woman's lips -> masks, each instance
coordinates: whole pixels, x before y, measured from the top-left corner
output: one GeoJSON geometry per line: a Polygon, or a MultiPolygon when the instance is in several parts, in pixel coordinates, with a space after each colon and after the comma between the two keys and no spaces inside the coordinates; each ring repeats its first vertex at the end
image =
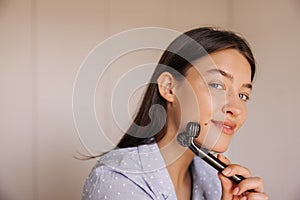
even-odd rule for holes
{"type": "Polygon", "coordinates": [[[236,124],[233,122],[228,120],[222,121],[211,120],[214,125],[219,128],[222,132],[223,133],[227,134],[228,135],[233,135],[236,127],[236,124]]]}

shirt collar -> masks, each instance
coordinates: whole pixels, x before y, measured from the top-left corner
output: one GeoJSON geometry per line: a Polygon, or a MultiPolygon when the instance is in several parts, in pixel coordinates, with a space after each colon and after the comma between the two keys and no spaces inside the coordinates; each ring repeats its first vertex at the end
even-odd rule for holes
{"type": "Polygon", "coordinates": [[[203,198],[209,200],[217,200],[221,199],[221,194],[222,194],[220,181],[217,175],[217,171],[200,158],[200,157],[196,156],[193,161],[191,168],[193,176],[193,199],[201,199],[203,198]]]}
{"type": "Polygon", "coordinates": [[[142,167],[144,171],[146,176],[151,179],[151,183],[152,183],[154,188],[155,187],[161,192],[161,196],[162,194],[166,200],[167,196],[168,198],[172,197],[176,198],[176,195],[175,190],[168,171],[164,160],[162,156],[159,148],[156,142],[155,144],[147,145],[142,145],[138,147],[138,150],[142,167]]]}

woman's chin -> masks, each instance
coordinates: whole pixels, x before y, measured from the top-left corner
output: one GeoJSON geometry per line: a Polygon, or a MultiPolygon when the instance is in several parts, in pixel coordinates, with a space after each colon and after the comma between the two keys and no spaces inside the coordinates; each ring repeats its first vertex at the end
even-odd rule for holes
{"type": "Polygon", "coordinates": [[[224,144],[218,144],[218,143],[212,148],[211,149],[212,151],[218,153],[222,153],[226,152],[229,146],[229,143],[227,144],[222,143],[224,144]]]}

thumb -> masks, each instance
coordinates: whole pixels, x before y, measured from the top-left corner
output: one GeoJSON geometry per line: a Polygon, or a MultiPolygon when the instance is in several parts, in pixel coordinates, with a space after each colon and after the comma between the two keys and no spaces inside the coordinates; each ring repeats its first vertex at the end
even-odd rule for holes
{"type": "Polygon", "coordinates": [[[222,188],[222,200],[224,200],[233,199],[232,188],[233,187],[231,181],[223,175],[220,173],[218,173],[218,176],[221,182],[222,188]]]}

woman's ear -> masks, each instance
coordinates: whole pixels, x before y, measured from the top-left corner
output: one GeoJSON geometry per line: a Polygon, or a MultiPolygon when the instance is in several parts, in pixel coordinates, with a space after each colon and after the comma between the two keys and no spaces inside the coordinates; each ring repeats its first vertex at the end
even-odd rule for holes
{"type": "Polygon", "coordinates": [[[168,102],[173,102],[175,98],[175,96],[173,90],[175,82],[174,77],[168,72],[164,72],[158,77],[157,81],[159,92],[162,97],[168,102]]]}

